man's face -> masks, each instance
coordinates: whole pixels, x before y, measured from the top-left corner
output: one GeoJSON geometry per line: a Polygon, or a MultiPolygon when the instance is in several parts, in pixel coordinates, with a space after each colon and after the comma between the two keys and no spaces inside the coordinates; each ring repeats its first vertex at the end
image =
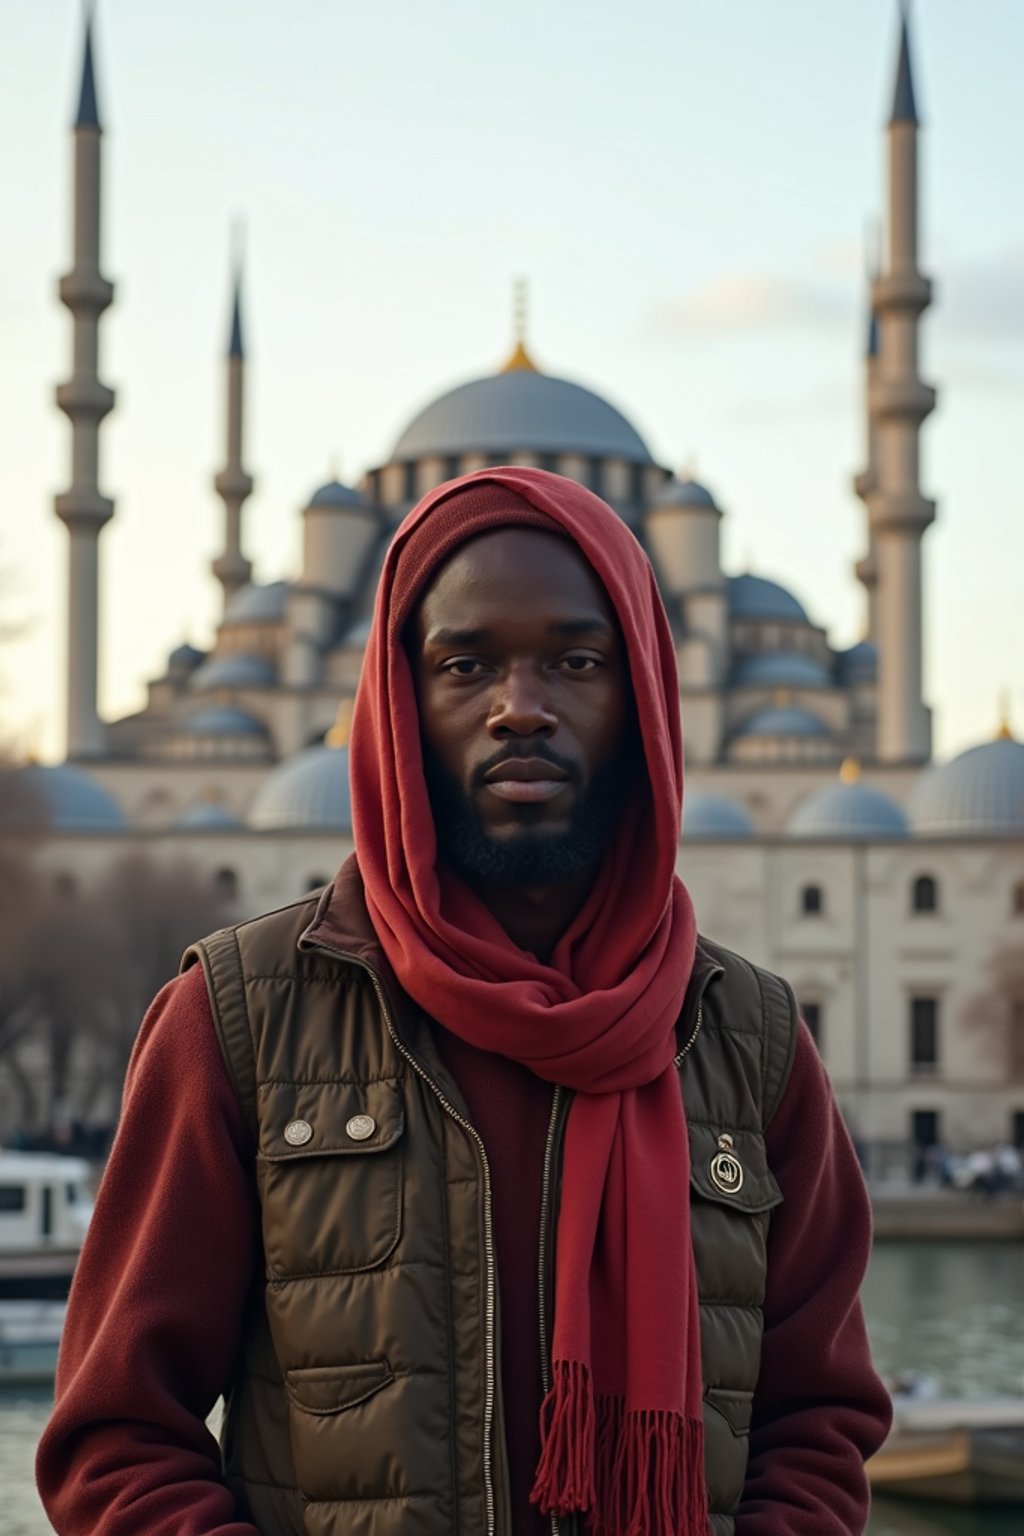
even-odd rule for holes
{"type": "Polygon", "coordinates": [[[566,880],[595,866],[608,844],[635,775],[638,752],[625,650],[607,595],[589,564],[568,540],[534,529],[506,528],[472,539],[440,566],[413,613],[406,639],[417,690],[426,772],[442,859],[470,878],[508,885],[566,880]]]}

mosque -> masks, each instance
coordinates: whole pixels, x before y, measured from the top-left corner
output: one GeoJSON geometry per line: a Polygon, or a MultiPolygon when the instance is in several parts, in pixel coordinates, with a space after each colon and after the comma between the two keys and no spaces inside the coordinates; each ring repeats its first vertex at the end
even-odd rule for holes
{"type": "Polygon", "coordinates": [[[791,978],[852,1127],[872,1147],[1024,1141],[1024,747],[1008,730],[941,765],[932,761],[930,713],[922,694],[922,541],[937,512],[919,484],[919,437],[936,393],[918,374],[918,323],[932,296],[918,253],[918,124],[907,19],[902,19],[890,116],[885,256],[873,282],[864,374],[866,462],[853,487],[864,506],[863,554],[854,571],[865,592],[865,638],[840,650],[792,592],[761,575],[723,571],[719,550],[723,511],[711,489],[655,461],[639,429],[598,393],[535,367],[520,316],[514,350],[502,369],[443,393],[402,428],[387,460],[350,486],[334,480],[315,489],[302,511],[302,565],[295,577],[257,585],[244,547],[244,508],[253,484],[244,464],[245,348],[237,287],[225,367],[227,422],[224,464],[214,483],[224,506],[223,545],[212,569],[224,592],[221,617],[207,650],[179,644],[136,715],[105,722],[97,711],[99,538],[115,509],[98,484],[98,436],[115,397],[98,375],[99,322],[115,296],[99,265],[102,131],[88,27],[74,134],[74,258],[59,293],[73,320],[73,367],[56,400],[71,424],[71,485],[55,502],[68,533],[67,763],[26,769],[47,812],[47,835],[38,856],[56,873],[87,881],[130,841],[159,856],[185,855],[232,895],[240,914],[271,906],[325,882],[351,847],[345,723],[357,683],[379,569],[394,528],[419,495],[455,475],[497,463],[536,465],[580,480],[609,501],[651,555],[676,635],[689,784],[680,861],[706,932],[791,978]]]}

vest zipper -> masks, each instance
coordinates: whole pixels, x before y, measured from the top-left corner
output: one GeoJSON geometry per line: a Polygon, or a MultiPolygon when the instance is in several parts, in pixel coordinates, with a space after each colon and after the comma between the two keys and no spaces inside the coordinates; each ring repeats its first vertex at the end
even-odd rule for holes
{"type": "Polygon", "coordinates": [[[697,1014],[693,1030],[689,1038],[675,1056],[673,1065],[678,1067],[694,1045],[702,1027],[703,1019],[703,1005],[701,1000],[698,1004],[697,1014]]]}
{"type": "Polygon", "coordinates": [[[479,1152],[484,1180],[485,1318],[485,1393],[483,1455],[486,1522],[487,1536],[496,1536],[496,1519],[492,1459],[493,1426],[496,1388],[496,1269],[493,1230],[491,1173],[482,1138],[473,1126],[447,1099],[442,1090],[403,1042],[396,1028],[383,984],[375,971],[367,962],[321,941],[309,939],[306,944],[360,968],[370,979],[391,1039],[399,1053],[434,1093],[446,1113],[471,1136],[479,1152]]]}

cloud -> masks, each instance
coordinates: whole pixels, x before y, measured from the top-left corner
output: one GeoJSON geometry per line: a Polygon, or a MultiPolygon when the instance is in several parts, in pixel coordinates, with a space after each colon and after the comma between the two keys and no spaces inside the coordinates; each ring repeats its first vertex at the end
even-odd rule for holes
{"type": "Polygon", "coordinates": [[[724,413],[727,419],[738,425],[755,427],[784,421],[799,422],[811,417],[849,418],[851,408],[856,409],[856,402],[847,381],[834,377],[822,379],[817,386],[786,395],[740,397],[727,405],[724,413]]]}
{"type": "Polygon", "coordinates": [[[652,329],[661,336],[694,338],[810,327],[849,325],[852,295],[841,296],[822,286],[769,273],[738,272],[717,277],[678,300],[664,302],[656,307],[651,318],[652,329]]]}

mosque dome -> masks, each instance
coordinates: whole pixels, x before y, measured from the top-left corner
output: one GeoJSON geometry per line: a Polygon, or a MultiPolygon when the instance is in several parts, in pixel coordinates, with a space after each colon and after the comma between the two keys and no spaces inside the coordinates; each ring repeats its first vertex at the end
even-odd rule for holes
{"type": "Polygon", "coordinates": [[[543,374],[526,365],[462,384],[434,400],[407,425],[395,444],[390,460],[396,462],[479,453],[496,459],[519,452],[583,455],[651,464],[653,460],[646,444],[624,415],[602,397],[570,381],[543,374]]]}
{"type": "Polygon", "coordinates": [[[998,834],[1024,834],[1024,744],[1006,734],[993,741],[968,749],[950,761],[927,770],[916,785],[910,799],[910,816],[914,832],[925,835],[998,834]]]}
{"type": "Polygon", "coordinates": [[[204,661],[205,653],[188,643],[182,643],[171,651],[168,658],[168,673],[181,675],[190,673],[204,661]]]}
{"type": "Polygon", "coordinates": [[[9,828],[42,829],[53,832],[71,831],[106,832],[124,830],[126,823],[120,807],[109,791],[80,769],[67,763],[56,765],[30,764],[14,771],[17,786],[24,790],[23,804],[14,803],[3,821],[9,828]]]}
{"type": "Polygon", "coordinates": [[[203,801],[189,807],[177,818],[174,824],[176,830],[187,831],[225,831],[241,829],[243,823],[229,809],[214,801],[203,801]]]}
{"type": "Polygon", "coordinates": [[[353,507],[368,510],[367,504],[358,492],[335,479],[319,486],[307,503],[308,508],[346,508],[353,507]]]}
{"type": "Polygon", "coordinates": [[[193,672],[189,680],[189,688],[195,692],[211,691],[223,688],[256,687],[267,687],[275,682],[275,671],[272,662],[265,657],[239,652],[235,652],[209,658],[193,672]]]}
{"type": "Polygon", "coordinates": [[[847,684],[859,682],[872,682],[877,679],[878,667],[878,648],[871,642],[864,640],[837,654],[836,669],[839,680],[847,684]]]}
{"type": "Polygon", "coordinates": [[[348,748],[324,743],[310,747],[283,762],[267,777],[254,798],[249,815],[249,826],[258,831],[321,829],[351,832],[351,810],[348,771],[348,748]]]}
{"type": "Polygon", "coordinates": [[[750,716],[737,727],[734,737],[793,737],[816,738],[829,737],[831,733],[826,723],[806,709],[795,705],[773,705],[750,716]]]}
{"type": "Polygon", "coordinates": [[[226,605],[223,623],[227,625],[236,624],[240,625],[278,621],[284,617],[287,594],[287,582],[276,581],[264,585],[247,584],[239,588],[232,596],[226,605]]]}
{"type": "Polygon", "coordinates": [[[685,507],[718,510],[712,493],[704,486],[692,478],[681,478],[671,477],[655,496],[653,504],[659,507],[685,507]]]}
{"type": "Polygon", "coordinates": [[[908,834],[908,822],[902,808],[886,794],[860,781],[855,771],[845,770],[840,781],[815,792],[799,804],[789,820],[787,831],[793,837],[865,841],[901,838],[908,834]]]}
{"type": "Polygon", "coordinates": [[[185,721],[183,729],[192,735],[245,736],[266,736],[266,728],[260,720],[245,711],[230,705],[215,705],[200,710],[185,721]]]}
{"type": "Polygon", "coordinates": [[[734,619],[810,623],[807,613],[797,598],[779,583],[749,573],[728,577],[728,600],[730,617],[734,619]]]}
{"type": "Polygon", "coordinates": [[[818,659],[799,652],[780,651],[759,653],[743,656],[737,661],[732,675],[731,684],[734,688],[753,687],[796,688],[823,688],[831,685],[831,679],[827,668],[818,659]]]}
{"type": "Polygon", "coordinates": [[[703,792],[689,792],[684,796],[683,817],[683,839],[731,840],[752,838],[754,834],[754,827],[745,809],[725,796],[703,792]]]}
{"type": "Polygon", "coordinates": [[[859,780],[847,780],[817,791],[797,806],[786,829],[791,837],[831,837],[835,839],[865,842],[907,836],[907,818],[895,800],[859,780]]]}

